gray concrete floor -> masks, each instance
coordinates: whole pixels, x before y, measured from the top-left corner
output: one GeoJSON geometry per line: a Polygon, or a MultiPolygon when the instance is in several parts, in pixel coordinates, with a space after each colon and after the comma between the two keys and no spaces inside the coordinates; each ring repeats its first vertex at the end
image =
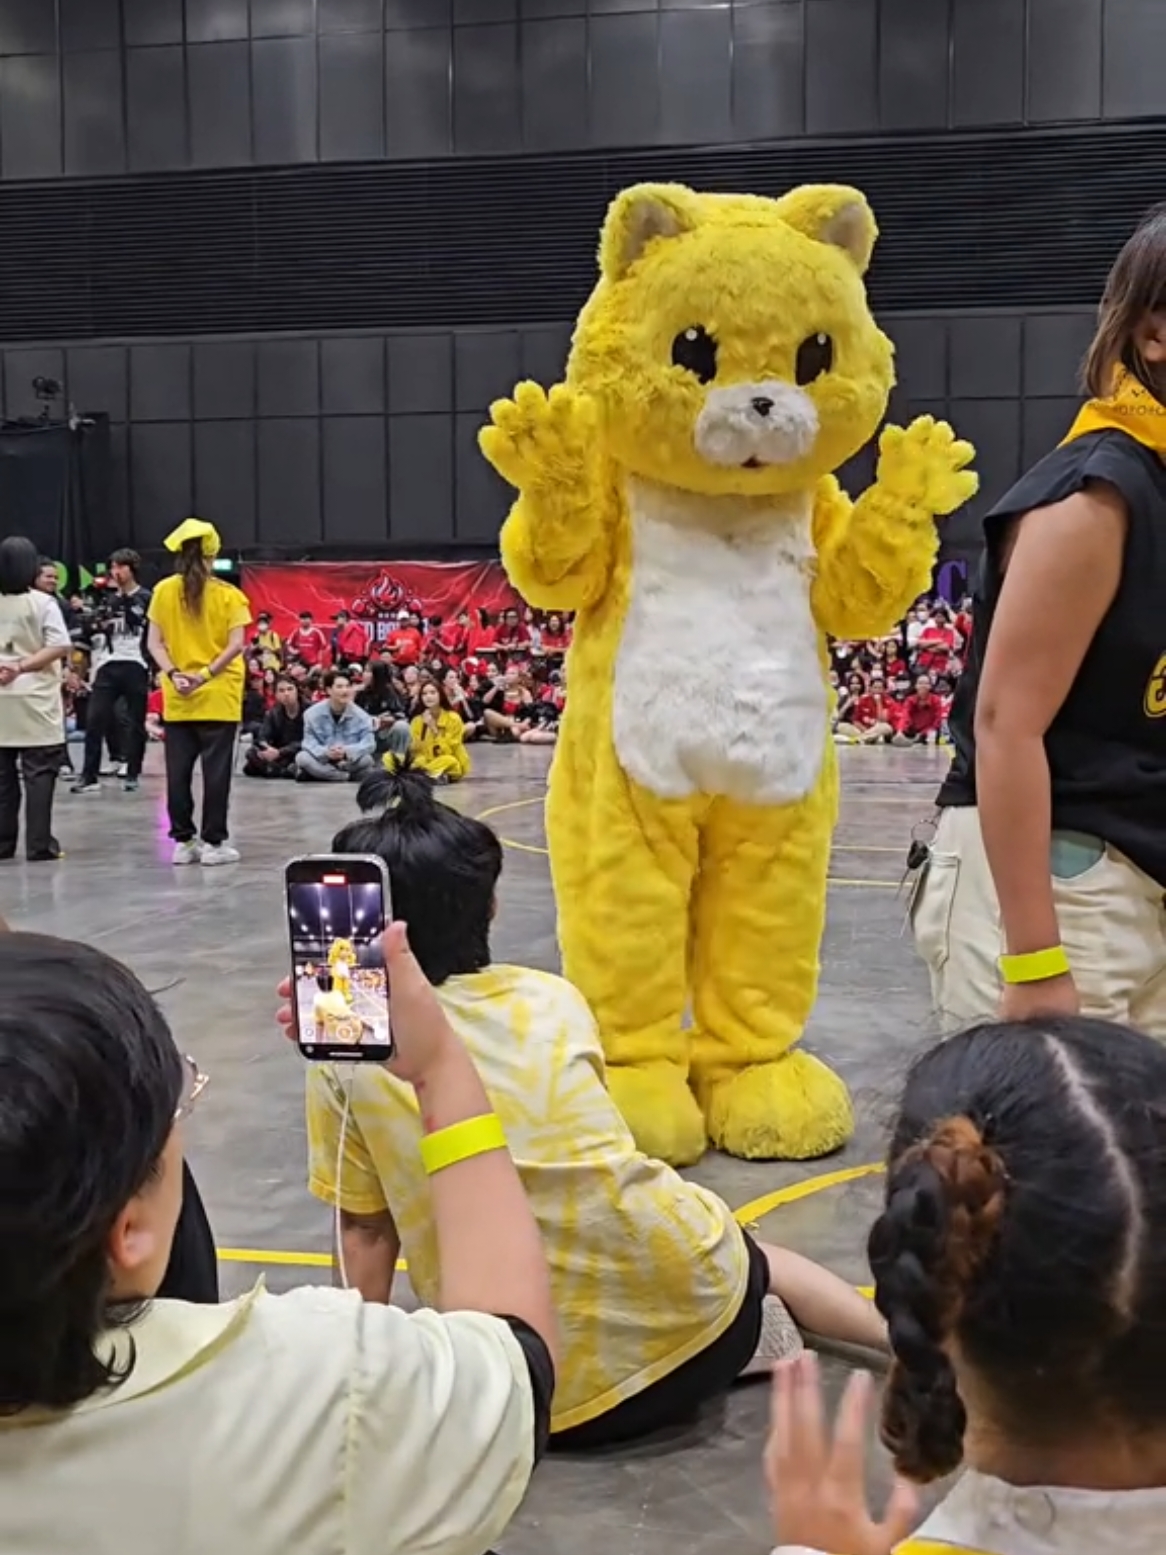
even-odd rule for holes
{"type": "MultiPolygon", "coordinates": [[[[0,864],[0,912],[16,927],[84,938],[125,961],[161,999],[180,1045],[195,1054],[213,1081],[188,1129],[189,1150],[224,1257],[224,1291],[234,1295],[263,1272],[271,1289],[331,1278],[320,1263],[330,1247],[329,1215],[305,1191],[301,1064],[274,1024],[275,985],[286,969],[287,949],[281,902],[281,863],[294,852],[326,851],[333,833],[354,811],[351,790],[236,781],[232,832],[244,855],[240,866],[209,871],[170,868],[160,751],[154,747],[140,793],[127,796],[112,779],[100,796],[74,797],[60,789],[54,826],[67,854],[58,865],[0,864]]],[[[736,1208],[781,1188],[882,1156],[884,1128],[906,1063],[930,1037],[925,978],[903,930],[904,905],[896,890],[912,825],[926,816],[946,757],[938,752],[843,748],[844,804],[834,857],[822,988],[808,1043],[849,1078],[861,1119],[853,1144],[830,1162],[805,1165],[749,1164],[711,1155],[692,1173],[736,1208]]],[[[759,1469],[767,1409],[766,1388],[747,1384],[678,1437],[596,1459],[554,1459],[540,1469],[524,1509],[502,1544],[503,1555],[576,1555],[596,1546],[614,1555],[663,1555],[677,1545],[689,1555],[741,1555],[773,1545],[759,1469]]],[[[548,752],[529,748],[479,749],[472,779],[447,795],[451,803],[490,819],[509,844],[494,942],[495,958],[557,970],[553,907],[541,825],[548,752]]],[[[879,1180],[874,1176],[814,1193],[761,1216],[762,1235],[816,1257],[858,1284],[867,1283],[864,1238],[878,1202],[879,1180]]],[[[846,1373],[836,1360],[825,1367],[834,1388],[846,1373]]],[[[872,1479],[884,1483],[886,1469],[874,1455],[872,1479]]]]}

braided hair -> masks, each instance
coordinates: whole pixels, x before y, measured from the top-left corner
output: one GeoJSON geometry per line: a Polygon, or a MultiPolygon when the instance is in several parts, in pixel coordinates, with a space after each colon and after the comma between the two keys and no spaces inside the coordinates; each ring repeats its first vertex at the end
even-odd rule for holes
{"type": "Polygon", "coordinates": [[[871,1231],[868,1248],[879,1309],[887,1322],[894,1359],[883,1404],[882,1435],[900,1473],[926,1483],[959,1467],[967,1418],[956,1371],[975,1374],[996,1429],[1031,1444],[1053,1445],[1100,1417],[1132,1430],[1166,1426],[1166,1050],[1148,1038],[1101,1021],[1074,1017],[979,1026],[952,1038],[918,1060],[910,1073],[890,1153],[884,1209],[871,1231]]]}

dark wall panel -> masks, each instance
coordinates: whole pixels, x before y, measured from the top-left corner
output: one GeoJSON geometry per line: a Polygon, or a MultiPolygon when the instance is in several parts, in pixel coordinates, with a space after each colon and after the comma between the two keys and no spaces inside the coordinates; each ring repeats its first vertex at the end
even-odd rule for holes
{"type": "Polygon", "coordinates": [[[453,519],[453,458],[452,418],[447,414],[408,414],[392,416],[389,423],[390,533],[393,544],[451,544],[454,538],[453,519]]]}
{"type": "Polygon", "coordinates": [[[323,419],[323,538],[329,545],[368,544],[389,538],[386,457],[386,427],[382,416],[330,416],[323,419]]]}
{"type": "Polygon", "coordinates": [[[384,154],[384,102],[385,82],[381,38],[368,32],[321,37],[319,44],[320,96],[320,155],[322,160],[347,160],[380,159],[384,154]]]}
{"type": "Polygon", "coordinates": [[[183,49],[179,46],[133,48],[126,55],[127,160],[130,171],[151,171],[183,168],[189,164],[183,49]]]}
{"type": "Polygon", "coordinates": [[[252,131],[250,53],[246,43],[221,40],[187,49],[191,160],[192,167],[232,167],[246,165],[252,160],[252,131]]]}
{"type": "Polygon", "coordinates": [[[194,505],[199,514],[213,515],[213,520],[233,547],[253,546],[258,537],[256,503],[256,425],[249,421],[201,421],[194,425],[194,505]]]}
{"type": "Polygon", "coordinates": [[[192,426],[184,423],[133,424],[130,435],[129,489],[130,493],[129,532],[133,543],[142,549],[158,547],[168,533],[193,509],[192,426]]]}
{"type": "Polygon", "coordinates": [[[258,425],[257,475],[258,481],[258,541],[265,545],[314,547],[322,542],[320,472],[320,425],[317,419],[290,418],[274,420],[261,420],[258,425]]]}
{"type": "Polygon", "coordinates": [[[4,179],[30,179],[52,177],[62,171],[62,147],[58,59],[52,55],[29,55],[0,58],[0,171],[4,179]]]}

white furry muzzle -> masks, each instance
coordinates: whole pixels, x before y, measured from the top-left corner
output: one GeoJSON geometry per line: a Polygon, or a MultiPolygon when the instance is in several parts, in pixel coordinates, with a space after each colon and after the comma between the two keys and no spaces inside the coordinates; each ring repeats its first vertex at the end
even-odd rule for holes
{"type": "Polygon", "coordinates": [[[725,466],[761,466],[791,463],[805,456],[813,446],[819,426],[815,404],[801,389],[779,380],[710,389],[695,427],[694,441],[697,452],[710,463],[725,466]]]}

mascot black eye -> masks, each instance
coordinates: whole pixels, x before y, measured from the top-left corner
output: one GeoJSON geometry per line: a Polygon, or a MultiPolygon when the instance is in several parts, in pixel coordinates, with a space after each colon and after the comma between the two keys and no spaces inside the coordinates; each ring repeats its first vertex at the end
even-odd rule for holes
{"type": "Polygon", "coordinates": [[[795,365],[795,381],[800,386],[808,385],[830,370],[833,364],[834,349],[831,337],[823,333],[818,333],[806,338],[798,348],[795,365]]]}
{"type": "Polygon", "coordinates": [[[672,344],[672,363],[694,374],[703,385],[715,379],[717,368],[717,346],[715,341],[702,326],[692,326],[677,335],[672,344]]]}

